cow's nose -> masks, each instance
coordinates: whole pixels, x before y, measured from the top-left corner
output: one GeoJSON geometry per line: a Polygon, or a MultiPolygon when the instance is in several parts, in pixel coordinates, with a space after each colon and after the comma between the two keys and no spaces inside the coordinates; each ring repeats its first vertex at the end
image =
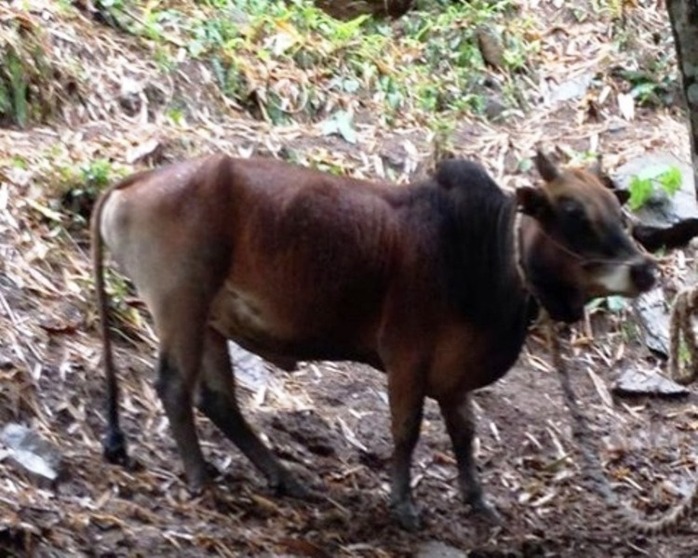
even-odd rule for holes
{"type": "Polygon", "coordinates": [[[632,282],[639,291],[644,292],[650,290],[654,285],[657,279],[658,267],[656,263],[651,260],[641,260],[643,261],[632,264],[630,272],[632,282]]]}

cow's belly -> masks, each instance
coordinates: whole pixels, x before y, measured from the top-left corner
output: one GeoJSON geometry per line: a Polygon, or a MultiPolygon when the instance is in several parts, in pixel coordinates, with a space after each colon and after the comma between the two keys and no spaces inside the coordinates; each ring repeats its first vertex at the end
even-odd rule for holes
{"type": "Polygon", "coordinates": [[[217,295],[211,307],[209,325],[225,337],[233,340],[248,350],[255,353],[283,369],[293,369],[298,360],[354,360],[380,367],[380,363],[372,350],[364,347],[349,334],[339,334],[335,331],[326,330],[308,315],[298,316],[281,302],[264,298],[248,289],[242,288],[228,281],[217,295]]]}
{"type": "Polygon", "coordinates": [[[292,342],[284,332],[285,327],[281,327],[280,319],[268,305],[264,305],[254,294],[236,287],[233,283],[227,282],[217,295],[212,304],[209,321],[211,326],[224,336],[231,339],[258,345],[262,348],[273,349],[292,342]]]}

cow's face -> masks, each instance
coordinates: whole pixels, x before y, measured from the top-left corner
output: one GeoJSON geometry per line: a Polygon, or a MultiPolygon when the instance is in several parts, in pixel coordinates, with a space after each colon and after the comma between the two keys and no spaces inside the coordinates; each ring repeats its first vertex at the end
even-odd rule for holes
{"type": "Polygon", "coordinates": [[[537,168],[544,181],[543,188],[525,187],[516,191],[520,212],[533,219],[525,219],[521,232],[522,265],[535,295],[554,319],[571,322],[582,318],[584,305],[592,298],[614,294],[633,297],[652,288],[656,280],[657,267],[652,258],[640,252],[624,228],[621,206],[626,197],[604,185],[599,169],[592,171],[577,169],[559,170],[543,153],[538,152],[535,159],[537,168]]]}

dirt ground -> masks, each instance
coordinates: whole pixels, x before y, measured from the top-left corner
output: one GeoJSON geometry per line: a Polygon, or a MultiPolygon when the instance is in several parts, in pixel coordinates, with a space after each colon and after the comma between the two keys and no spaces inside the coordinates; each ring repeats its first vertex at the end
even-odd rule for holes
{"type": "MultiPolygon", "coordinates": [[[[441,543],[472,557],[617,557],[688,558],[698,554],[698,514],[683,522],[673,534],[652,537],[635,534],[616,521],[599,497],[584,484],[580,457],[571,436],[570,421],[541,331],[533,329],[517,365],[501,381],[477,392],[478,460],[485,490],[505,519],[505,527],[493,529],[471,516],[457,493],[455,464],[438,408],[429,401],[413,467],[415,497],[422,510],[425,528],[411,535],[392,523],[387,505],[391,446],[385,377],[370,368],[349,363],[306,363],[294,373],[282,372],[244,356],[239,363],[240,403],[248,419],[299,476],[324,496],[319,503],[275,497],[249,463],[204,417],[196,417],[205,453],[219,472],[214,489],[195,499],[188,494],[166,419],[153,387],[154,339],[145,314],[139,314],[117,344],[125,431],[138,466],[128,471],[101,459],[104,388],[84,229],[57,235],[41,194],[47,167],[31,154],[58,145],[72,153],[123,160],[124,145],[138,145],[150,138],[165,138],[165,160],[212,148],[277,154],[280,147],[330,152],[356,175],[376,175],[375,157],[406,167],[414,145],[419,155],[413,170],[429,155],[428,135],[417,127],[393,132],[359,126],[360,155],[354,147],[310,129],[273,129],[240,117],[206,129],[173,132],[161,123],[106,120],[44,126],[24,131],[2,129],[0,140],[4,154],[21,154],[37,166],[0,172],[0,426],[10,422],[25,423],[58,448],[64,465],[57,481],[49,482],[22,471],[0,448],[0,556],[260,556],[358,557],[439,556],[434,543],[441,543]]],[[[611,311],[601,308],[591,311],[588,321],[565,331],[565,346],[576,390],[591,425],[605,471],[622,500],[648,518],[663,513],[691,491],[698,464],[698,391],[676,400],[616,397],[609,388],[619,373],[628,368],[651,370],[666,366],[645,348],[632,310],[611,311]]],[[[454,139],[458,155],[481,157],[506,189],[534,179],[514,164],[539,141],[580,152],[598,143],[610,169],[646,151],[669,150],[687,160],[685,124],[678,106],[637,109],[633,120],[621,117],[617,105],[601,106],[601,120],[585,119],[586,105],[577,100],[541,104],[523,116],[499,124],[464,120],[454,139]]],[[[607,78],[614,63],[604,48],[603,21],[588,21],[567,29],[564,41],[558,27],[569,24],[569,14],[555,2],[534,3],[549,26],[544,52],[550,54],[546,74],[551,82],[562,83],[593,67],[607,78]]],[[[694,264],[691,250],[680,250],[666,257],[662,287],[670,292],[694,264]]],[[[661,5],[638,3],[651,15],[637,21],[642,33],[668,29],[661,5]]],[[[659,47],[645,43],[648,57],[659,47]]],[[[140,312],[135,298],[126,303],[140,312]]],[[[123,56],[138,59],[136,50],[123,56]]]]}
{"type": "MultiPolygon", "coordinates": [[[[65,460],[64,474],[53,484],[38,483],[4,462],[2,501],[14,522],[0,530],[0,543],[9,556],[202,556],[413,556],[424,542],[439,541],[479,557],[530,556],[618,556],[687,557],[696,555],[696,518],[669,536],[649,537],[633,534],[616,523],[600,499],[584,486],[556,374],[546,366],[543,341],[534,334],[520,363],[501,381],[476,393],[479,434],[478,459],[486,491],[506,520],[506,529],[492,528],[469,515],[456,493],[454,459],[436,406],[430,401],[414,463],[415,492],[426,524],[418,534],[403,533],[389,519],[387,504],[390,445],[384,377],[370,368],[347,364],[308,363],[292,374],[243,363],[241,403],[251,421],[300,477],[325,496],[325,502],[309,503],[274,496],[248,462],[205,418],[198,421],[208,459],[221,471],[213,491],[193,500],[184,487],[179,461],[152,384],[149,350],[123,351],[120,360],[128,389],[125,394],[126,423],[132,454],[141,466],[131,472],[103,463],[98,442],[103,422],[94,408],[103,392],[101,376],[71,363],[71,335],[53,340],[54,354],[44,362],[36,385],[43,395],[40,403],[53,409],[50,428],[65,460]]],[[[690,473],[695,471],[695,434],[698,418],[696,393],[679,402],[610,399],[604,388],[624,366],[648,367],[648,359],[636,353],[613,359],[621,335],[610,333],[578,351],[574,383],[599,444],[605,468],[621,498],[645,514],[658,514],[677,502],[691,487],[690,473]]],[[[5,404],[2,419],[12,418],[5,404]]]]}

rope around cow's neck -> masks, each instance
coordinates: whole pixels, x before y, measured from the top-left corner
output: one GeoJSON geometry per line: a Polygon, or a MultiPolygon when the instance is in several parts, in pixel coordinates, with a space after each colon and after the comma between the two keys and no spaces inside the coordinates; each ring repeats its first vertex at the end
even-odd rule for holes
{"type": "Polygon", "coordinates": [[[522,213],[516,209],[513,224],[513,245],[514,261],[517,273],[525,288],[530,291],[530,286],[527,279],[523,264],[523,251],[521,245],[522,213]]]}
{"type": "MultiPolygon", "coordinates": [[[[600,265],[627,266],[632,266],[633,262],[631,261],[608,258],[591,258],[573,250],[562,243],[549,234],[541,227],[539,232],[543,236],[560,251],[569,257],[578,261],[583,265],[595,264],[600,265]]],[[[523,213],[517,209],[514,221],[514,249],[517,256],[516,258],[520,273],[524,273],[521,262],[522,254],[520,243],[520,238],[523,213]]],[[[646,254],[646,250],[641,250],[646,254]]],[[[640,247],[637,243],[636,246],[640,247]]]]}
{"type": "MultiPolygon", "coordinates": [[[[691,494],[682,502],[657,520],[647,520],[640,517],[637,512],[621,504],[606,477],[586,419],[578,403],[572,388],[566,363],[563,357],[559,336],[556,330],[556,325],[543,306],[539,302],[550,352],[560,380],[564,401],[572,418],[572,433],[582,456],[583,463],[582,470],[594,490],[598,493],[621,522],[633,529],[647,535],[653,535],[665,533],[674,528],[698,506],[698,482],[694,483],[691,494]]],[[[692,314],[698,311],[698,286],[678,294],[672,308],[670,336],[670,372],[673,378],[684,383],[693,382],[698,376],[698,344],[690,322],[692,314]],[[682,334],[690,355],[691,367],[690,373],[684,373],[680,370],[679,351],[680,341],[682,334]]],[[[536,298],[525,271],[521,241],[522,214],[517,212],[514,220],[513,233],[513,242],[515,265],[521,280],[527,290],[536,298]]]]}

